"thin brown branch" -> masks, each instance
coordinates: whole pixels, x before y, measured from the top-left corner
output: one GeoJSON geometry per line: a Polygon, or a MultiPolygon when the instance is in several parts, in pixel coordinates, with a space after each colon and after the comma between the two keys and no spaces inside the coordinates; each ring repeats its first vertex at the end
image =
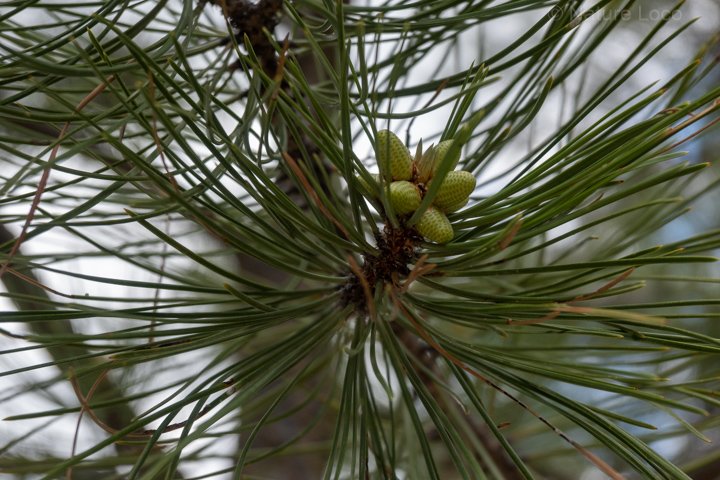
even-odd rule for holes
{"type": "MultiPolygon", "coordinates": [[[[0,279],[4,275],[25,238],[30,225],[39,206],[42,195],[47,185],[49,178],[50,172],[54,163],[61,145],[62,141],[70,128],[71,122],[67,121],[64,125],[59,134],[55,145],[51,152],[47,165],[42,174],[37,187],[36,193],[33,198],[30,210],[27,215],[21,231],[9,253],[6,261],[0,268],[0,279]]],[[[115,77],[112,75],[106,78],[104,82],[96,86],[76,107],[74,111],[79,112],[105,90],[115,77]]]]}
{"type": "MultiPolygon", "coordinates": [[[[73,388],[73,390],[81,406],[80,419],[85,412],[96,425],[106,432],[112,435],[116,434],[119,430],[110,426],[97,415],[92,407],[89,403],[90,398],[97,388],[107,376],[108,371],[106,370],[95,380],[91,387],[87,396],[83,394],[82,389],[74,372],[74,369],[70,368],[68,373],[70,382],[73,388]]],[[[133,434],[128,434],[127,437],[142,437],[141,435],[133,434]]],[[[78,426],[80,420],[78,420],[78,426]]]]}
{"type": "Polygon", "coordinates": [[[410,272],[407,277],[404,283],[399,287],[398,292],[403,293],[407,292],[412,283],[418,279],[429,273],[437,267],[437,265],[431,263],[425,264],[428,258],[428,254],[423,254],[418,260],[415,264],[414,268],[410,272]]]}
{"type": "MultiPolygon", "coordinates": [[[[77,421],[71,449],[71,457],[74,457],[76,452],[77,442],[82,419],[85,412],[88,408],[86,406],[101,383],[107,377],[108,370],[105,370],[96,380],[86,396],[78,395],[81,400],[82,407],[77,421]]],[[[70,369],[71,382],[77,395],[79,391],[79,387],[74,379],[74,370],[70,369]]],[[[69,465],[66,471],[66,480],[72,480],[72,465],[69,465]]]]}
{"type": "Polygon", "coordinates": [[[511,243],[514,239],[521,228],[523,223],[523,218],[521,217],[513,226],[511,229],[499,243],[499,248],[501,251],[506,249],[511,243]]]}
{"type": "Polygon", "coordinates": [[[352,256],[353,255],[348,255],[348,263],[351,270],[360,282],[364,293],[364,297],[367,305],[367,310],[372,320],[376,320],[377,318],[376,310],[370,285],[365,275],[360,267],[352,256]]]}
{"type": "Polygon", "coordinates": [[[349,234],[343,225],[338,221],[321,201],[317,193],[310,183],[293,157],[286,152],[282,152],[283,157],[294,173],[298,178],[307,192],[320,210],[322,214],[332,222],[345,237],[347,239],[349,238],[349,234]]]}
{"type": "MultiPolygon", "coordinates": [[[[572,306],[572,303],[589,300],[609,290],[626,279],[635,271],[635,267],[631,267],[620,275],[591,293],[577,296],[570,301],[558,306],[549,314],[539,318],[519,321],[508,319],[507,323],[520,326],[525,325],[531,325],[543,323],[557,318],[562,312],[577,308],[572,306]]],[[[580,310],[572,310],[576,311],[580,310]]]]}

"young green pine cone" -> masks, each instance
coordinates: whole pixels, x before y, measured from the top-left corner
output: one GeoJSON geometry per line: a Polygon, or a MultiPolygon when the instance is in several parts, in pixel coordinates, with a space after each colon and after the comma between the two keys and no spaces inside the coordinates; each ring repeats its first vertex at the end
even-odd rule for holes
{"type": "Polygon", "coordinates": [[[445,213],[452,213],[456,212],[466,206],[469,201],[469,197],[466,198],[466,199],[456,204],[455,204],[441,210],[445,213]]]}
{"type": "MultiPolygon", "coordinates": [[[[454,140],[446,140],[436,145],[429,148],[418,161],[416,165],[418,176],[418,182],[425,183],[433,176],[441,162],[449,150],[454,140]]],[[[458,152],[452,160],[450,170],[453,170],[458,164],[460,157],[460,152],[458,152]]]]}
{"type": "Polygon", "coordinates": [[[438,243],[446,243],[453,239],[454,233],[451,225],[444,213],[434,207],[430,206],[423,214],[416,226],[417,231],[424,237],[429,240],[438,243]]]}
{"type": "Polygon", "coordinates": [[[434,205],[444,211],[449,211],[448,209],[454,207],[467,199],[474,189],[476,184],[476,180],[472,173],[465,171],[452,171],[448,173],[433,200],[434,205]]]}
{"type": "Polygon", "coordinates": [[[390,193],[389,200],[396,214],[401,215],[405,215],[414,212],[419,207],[422,198],[418,187],[414,184],[408,181],[398,181],[390,183],[390,193]]]}
{"type": "MultiPolygon", "coordinates": [[[[377,187],[372,185],[366,181],[364,177],[357,175],[356,178],[361,187],[366,193],[370,194],[375,197],[377,192],[376,191],[377,187]]],[[[379,185],[380,179],[380,174],[371,174],[371,178],[372,177],[376,185],[379,185]]]]}
{"type": "Polygon", "coordinates": [[[412,176],[412,158],[408,149],[403,143],[395,134],[388,130],[382,130],[377,132],[376,143],[376,151],[378,164],[381,166],[381,171],[383,171],[383,167],[388,166],[393,180],[410,180],[412,176]]]}

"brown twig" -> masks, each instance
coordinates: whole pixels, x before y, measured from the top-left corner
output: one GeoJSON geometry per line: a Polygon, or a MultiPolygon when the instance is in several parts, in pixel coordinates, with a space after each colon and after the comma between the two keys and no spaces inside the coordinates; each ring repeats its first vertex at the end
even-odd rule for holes
{"type": "Polygon", "coordinates": [[[519,321],[508,319],[507,323],[515,325],[529,325],[543,323],[556,318],[564,311],[570,311],[569,309],[575,308],[570,304],[577,302],[589,300],[605,292],[626,279],[635,271],[635,267],[631,267],[620,275],[596,290],[588,294],[583,295],[579,295],[569,301],[557,306],[551,313],[543,317],[529,320],[519,321]]]}
{"type": "MultiPolygon", "coordinates": [[[[89,403],[90,398],[97,388],[106,377],[109,370],[105,370],[92,385],[87,397],[84,395],[74,372],[74,369],[70,368],[68,373],[70,382],[81,406],[81,412],[78,424],[84,413],[87,413],[90,419],[99,427],[106,432],[112,435],[116,434],[119,430],[110,426],[98,417],[89,403]]],[[[143,435],[135,434],[127,434],[128,437],[143,438],[143,435]]]]}
{"type": "Polygon", "coordinates": [[[499,242],[498,246],[501,251],[506,249],[511,243],[521,228],[523,223],[523,218],[521,217],[513,226],[504,238],[499,242]]]}
{"type": "MultiPolygon", "coordinates": [[[[109,370],[105,370],[96,380],[91,387],[86,396],[82,395],[76,381],[74,381],[74,371],[71,366],[69,370],[72,385],[81,402],[81,410],[76,425],[71,451],[71,457],[75,457],[78,436],[83,415],[86,411],[90,410],[88,403],[94,394],[97,388],[107,375],[109,370]]],[[[69,465],[66,471],[66,480],[72,480],[72,465],[69,465]]]]}
{"type": "MultiPolygon", "coordinates": [[[[64,125],[59,134],[55,145],[52,150],[46,166],[38,183],[36,193],[33,198],[30,210],[27,215],[20,234],[13,245],[5,263],[0,267],[0,279],[4,275],[25,238],[30,225],[39,206],[42,195],[47,185],[49,178],[50,172],[57,156],[62,141],[70,128],[71,122],[68,120],[64,125]]],[[[115,77],[112,75],[105,79],[105,81],[94,88],[75,108],[75,112],[79,112],[105,90],[115,77]]]]}
{"type": "Polygon", "coordinates": [[[362,287],[368,311],[372,320],[376,320],[377,318],[375,305],[370,285],[365,275],[360,267],[352,256],[353,255],[348,255],[348,263],[352,272],[358,279],[362,287]]]}
{"type": "Polygon", "coordinates": [[[423,254],[418,260],[415,264],[414,268],[410,272],[405,281],[398,289],[399,293],[405,293],[413,282],[418,279],[435,269],[438,265],[430,263],[425,265],[428,258],[428,254],[423,254]]]}
{"type": "Polygon", "coordinates": [[[290,154],[286,152],[282,152],[283,157],[294,173],[298,178],[307,192],[320,210],[322,214],[332,222],[345,237],[347,239],[349,238],[349,234],[343,225],[338,221],[321,201],[317,193],[310,183],[300,167],[290,154]]]}
{"type": "MultiPolygon", "coordinates": [[[[691,115],[691,118],[683,122],[676,126],[670,128],[665,132],[665,136],[668,138],[683,129],[717,110],[720,105],[720,99],[716,99],[712,104],[701,112],[700,113],[691,115]]],[[[669,151],[690,140],[711,127],[720,122],[720,118],[717,118],[690,135],[679,141],[663,149],[659,153],[661,154],[669,151]]]]}

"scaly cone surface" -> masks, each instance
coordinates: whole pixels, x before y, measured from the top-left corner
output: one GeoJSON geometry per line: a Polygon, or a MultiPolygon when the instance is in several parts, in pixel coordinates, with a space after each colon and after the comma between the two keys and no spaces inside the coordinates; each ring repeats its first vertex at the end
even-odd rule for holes
{"type": "Polygon", "coordinates": [[[449,242],[454,237],[454,231],[448,219],[443,212],[434,207],[430,206],[423,214],[417,224],[416,229],[421,235],[429,240],[440,244],[449,242]]]}
{"type": "Polygon", "coordinates": [[[449,211],[448,209],[466,200],[475,188],[476,184],[476,179],[470,172],[457,170],[449,172],[443,181],[436,195],[433,200],[433,204],[444,211],[449,211]]]}
{"type": "Polygon", "coordinates": [[[422,198],[419,189],[414,183],[407,181],[397,181],[390,184],[390,195],[389,200],[396,214],[401,215],[405,215],[414,212],[420,205],[422,198]]]}
{"type": "Polygon", "coordinates": [[[388,130],[382,130],[377,132],[376,143],[377,164],[381,167],[381,173],[386,165],[389,169],[393,181],[404,180],[410,180],[413,172],[413,165],[412,157],[408,149],[400,139],[395,134],[388,130]]]}

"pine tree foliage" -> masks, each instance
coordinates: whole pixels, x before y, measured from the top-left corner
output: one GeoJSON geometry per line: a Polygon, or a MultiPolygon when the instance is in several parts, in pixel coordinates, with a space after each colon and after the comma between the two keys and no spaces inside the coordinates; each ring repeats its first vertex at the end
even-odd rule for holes
{"type": "Polygon", "coordinates": [[[717,68],[718,37],[707,38],[662,80],[637,87],[638,72],[694,30],[682,1],[637,24],[637,41],[620,61],[612,61],[608,45],[640,2],[601,0],[350,2],[323,0],[272,0],[27,2],[4,2],[0,7],[0,184],[1,378],[0,472],[13,478],[199,478],[578,479],[585,473],[615,478],[688,479],[720,470],[717,449],[697,447],[718,437],[720,341],[717,255],[720,223],[695,232],[677,227],[692,207],[711,219],[720,185],[717,167],[682,150],[717,133],[720,105],[717,68]],[[407,148],[413,167],[394,179],[384,131],[390,129],[407,148]],[[512,38],[503,29],[520,21],[529,25],[512,38]],[[401,179],[404,198],[391,199],[401,179]]]}

